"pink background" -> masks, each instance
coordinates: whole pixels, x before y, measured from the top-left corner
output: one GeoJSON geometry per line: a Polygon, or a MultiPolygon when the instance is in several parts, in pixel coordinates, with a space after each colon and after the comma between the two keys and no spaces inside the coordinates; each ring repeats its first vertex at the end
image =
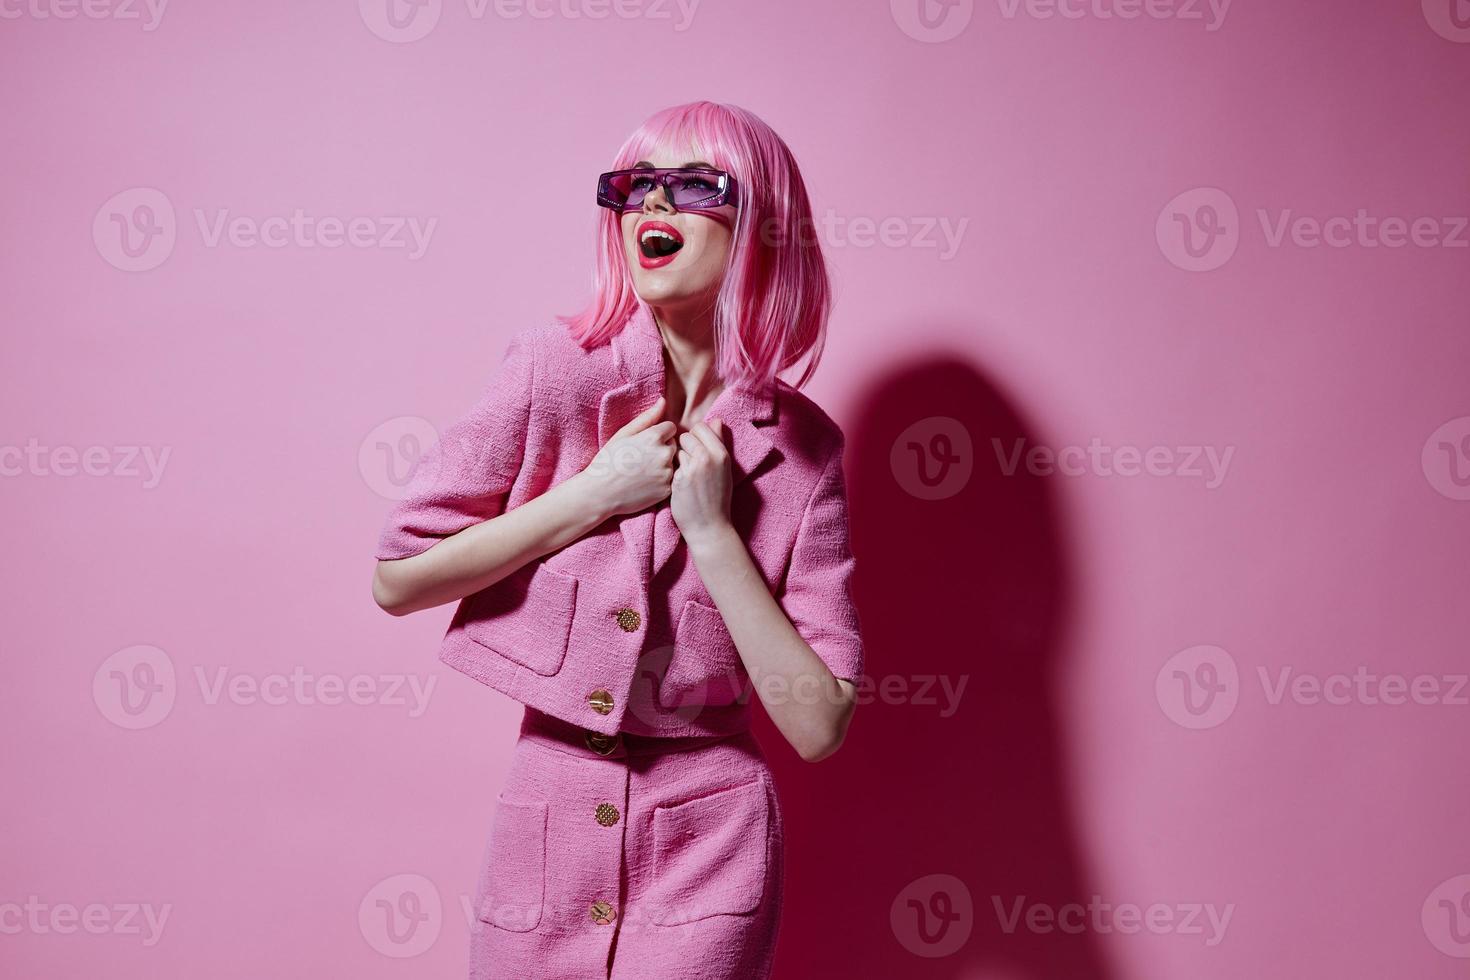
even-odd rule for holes
{"type": "Polygon", "coordinates": [[[409,27],[433,27],[417,41],[388,29],[381,1],[172,3],[148,30],[145,19],[63,17],[65,0],[27,0],[0,19],[6,804],[0,808],[0,973],[15,977],[455,977],[463,974],[469,895],[520,707],[433,658],[448,608],[397,620],[370,600],[371,550],[407,453],[470,406],[512,332],[587,298],[593,221],[592,178],[651,111],[697,97],[741,104],[789,140],[819,214],[844,224],[824,233],[839,298],[825,364],[807,390],[845,426],[870,673],[910,695],[936,675],[965,687],[957,709],[899,693],[861,708],[847,744],[832,761],[805,766],[763,721],[788,814],[790,875],[779,975],[1034,978],[1463,977],[1470,954],[1470,39],[1439,0],[1351,4],[1243,0],[1185,16],[1106,17],[1127,0],[1090,0],[1045,17],[1051,7],[963,2],[927,34],[909,0],[704,1],[685,24],[677,6],[630,1],[600,21],[595,0],[565,0],[553,17],[430,0],[409,27]],[[289,236],[282,248],[208,236],[219,211],[261,222],[297,210],[346,221],[437,220],[427,248],[327,247],[289,236]],[[1007,476],[992,443],[1157,449],[1154,475],[1022,467],[1007,476]],[[1429,220],[1418,245],[1339,239],[1341,248],[1291,236],[1272,244],[1281,214],[1429,220]],[[1282,672],[1388,676],[1442,693],[1394,706],[1375,681],[1335,688],[1344,704],[1275,692],[1282,672]],[[1043,928],[1069,901],[1161,907],[1156,933],[1111,918],[1066,933],[1043,928]],[[154,188],[175,214],[134,263],[112,217],[126,221],[154,188]],[[275,674],[358,686],[368,703],[324,703],[299,692],[262,702],[275,674]],[[951,482],[924,500],[935,433],[950,434],[951,482]],[[1232,453],[1222,480],[1179,467],[1191,449],[1232,453]],[[126,446],[169,453],[156,486],[126,446]],[[152,938],[128,904],[169,910],[152,938]],[[1223,937],[1190,904],[1231,911],[1223,937]],[[927,227],[965,224],[956,252],[927,227]],[[1015,903],[1041,909],[1007,932],[1015,903]],[[884,241],[852,230],[891,219],[884,241]]]}

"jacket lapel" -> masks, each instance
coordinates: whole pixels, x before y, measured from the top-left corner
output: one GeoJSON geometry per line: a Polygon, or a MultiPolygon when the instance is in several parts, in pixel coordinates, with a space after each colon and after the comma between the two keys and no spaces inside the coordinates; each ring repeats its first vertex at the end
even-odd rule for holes
{"type": "MultiPolygon", "coordinates": [[[[665,391],[662,344],[648,308],[640,302],[632,319],[612,341],[623,383],[606,392],[599,403],[599,446],[605,446],[618,429],[647,408],[665,391]]],[[[705,415],[722,420],[729,431],[726,437],[731,456],[733,495],[741,492],[742,485],[776,449],[763,428],[777,418],[774,385],[726,387],[705,415]]],[[[667,499],[656,506],[622,518],[620,530],[646,585],[658,573],[678,546],[680,535],[667,499]]]]}
{"type": "MultiPolygon", "coordinates": [[[[606,445],[618,430],[651,405],[664,390],[662,344],[647,307],[639,302],[633,317],[611,341],[614,357],[623,382],[605,393],[599,403],[598,436],[599,448],[606,445]]],[[[654,511],[647,509],[621,518],[619,528],[627,546],[635,558],[634,564],[645,584],[651,578],[650,561],[652,547],[654,511]]]]}
{"type": "Polygon", "coordinates": [[[774,446],[764,427],[774,422],[776,405],[773,388],[768,386],[763,390],[744,387],[726,388],[717,398],[705,418],[720,418],[730,433],[733,443],[730,447],[733,470],[733,484],[738,487],[758,469],[775,450],[774,446]]]}
{"type": "MultiPolygon", "coordinates": [[[[720,418],[728,431],[725,437],[731,460],[732,476],[732,508],[743,492],[746,481],[776,451],[769,437],[762,427],[774,418],[775,403],[773,390],[769,386],[763,390],[740,387],[725,388],[706,414],[706,420],[720,418]]],[[[658,526],[653,538],[655,542],[650,575],[656,576],[677,547],[682,536],[673,518],[669,504],[666,500],[655,511],[658,526]]]]}

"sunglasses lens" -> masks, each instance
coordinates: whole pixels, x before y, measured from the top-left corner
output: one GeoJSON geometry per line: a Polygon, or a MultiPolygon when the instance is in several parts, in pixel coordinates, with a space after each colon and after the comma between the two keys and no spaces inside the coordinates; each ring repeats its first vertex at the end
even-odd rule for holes
{"type": "MultiPolygon", "coordinates": [[[[717,175],[693,171],[677,171],[668,175],[667,189],[674,207],[679,208],[698,206],[711,207],[722,191],[723,179],[717,175]]],[[[619,173],[602,178],[599,189],[599,198],[623,210],[629,210],[641,207],[647,194],[660,185],[654,173],[643,171],[619,173]]]]}
{"type": "Polygon", "coordinates": [[[685,172],[673,174],[673,199],[675,207],[688,207],[701,204],[706,204],[718,195],[721,187],[721,179],[714,175],[695,172],[685,172]]]}
{"type": "Polygon", "coordinates": [[[620,173],[604,179],[602,185],[602,196],[625,210],[642,206],[644,196],[656,185],[651,175],[640,173],[620,173]]]}
{"type": "Polygon", "coordinates": [[[605,203],[621,206],[625,204],[628,196],[628,178],[624,175],[604,175],[601,179],[599,185],[599,200],[605,203]]]}

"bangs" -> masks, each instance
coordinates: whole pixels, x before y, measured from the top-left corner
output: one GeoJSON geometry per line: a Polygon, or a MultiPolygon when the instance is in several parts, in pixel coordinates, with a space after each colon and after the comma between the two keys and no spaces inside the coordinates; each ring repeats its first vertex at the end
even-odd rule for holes
{"type": "Polygon", "coordinates": [[[628,169],[641,160],[651,160],[661,155],[668,155],[679,165],[700,159],[714,168],[732,173],[739,179],[745,175],[737,172],[738,163],[710,120],[702,119],[696,105],[682,107],[650,118],[625,144],[614,165],[614,169],[628,169]]]}

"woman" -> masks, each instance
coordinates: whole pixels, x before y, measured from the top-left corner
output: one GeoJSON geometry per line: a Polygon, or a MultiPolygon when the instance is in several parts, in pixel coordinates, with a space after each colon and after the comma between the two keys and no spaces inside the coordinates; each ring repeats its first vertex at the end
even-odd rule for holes
{"type": "Polygon", "coordinates": [[[853,602],[841,431],[821,409],[775,374],[808,358],[802,385],[820,358],[829,306],[829,285],[802,179],[788,148],[760,119],[738,107],[699,102],[658,112],[629,139],[597,187],[603,215],[594,300],[582,314],[518,333],[480,403],[426,454],[382,534],[373,595],[396,615],[462,599],[441,647],[441,659],[527,706],[506,784],[498,798],[475,898],[471,977],[759,978],[769,976],[782,905],[782,818],[770,771],[749,727],[752,689],[794,750],[811,762],[837,751],[851,718],[864,655],[853,602]]]}

